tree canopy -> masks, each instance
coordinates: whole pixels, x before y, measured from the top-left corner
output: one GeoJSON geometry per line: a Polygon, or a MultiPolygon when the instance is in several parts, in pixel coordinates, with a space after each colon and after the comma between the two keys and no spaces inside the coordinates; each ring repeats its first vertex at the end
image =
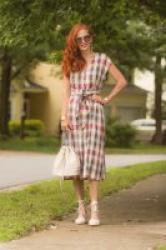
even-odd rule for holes
{"type": "Polygon", "coordinates": [[[60,59],[65,43],[65,38],[72,25],[78,22],[84,22],[92,25],[96,36],[94,46],[97,51],[105,51],[119,67],[130,81],[132,72],[135,67],[154,69],[153,56],[159,55],[165,58],[165,53],[166,49],[164,44],[165,38],[164,30],[165,26],[164,1],[160,0],[135,0],[131,1],[125,0],[110,1],[104,0],[69,0],[71,1],[61,0],[0,0],[0,60],[2,71],[2,80],[0,84],[0,130],[2,131],[7,125],[7,117],[4,108],[7,104],[11,79],[13,75],[17,75],[27,64],[35,59],[44,60],[54,59],[54,51],[55,53],[55,59],[60,59]],[[4,93],[6,93],[3,99],[4,93]]]}

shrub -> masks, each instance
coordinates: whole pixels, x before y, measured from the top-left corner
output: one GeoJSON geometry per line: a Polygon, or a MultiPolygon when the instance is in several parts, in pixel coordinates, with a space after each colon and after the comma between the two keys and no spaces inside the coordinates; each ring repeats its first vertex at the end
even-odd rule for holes
{"type": "Polygon", "coordinates": [[[12,135],[16,136],[20,134],[20,122],[18,121],[10,120],[9,123],[9,131],[12,136],[14,136],[12,135]]]}
{"type": "MultiPolygon", "coordinates": [[[[40,120],[30,119],[26,119],[28,120],[25,120],[24,128],[24,132],[25,136],[39,136],[43,135],[44,129],[44,125],[42,121],[40,120]]],[[[18,136],[20,135],[21,123],[20,121],[11,121],[13,120],[9,121],[9,130],[11,135],[14,136],[18,136]]]]}
{"type": "Polygon", "coordinates": [[[105,144],[108,148],[109,146],[126,147],[130,147],[134,144],[136,136],[136,131],[129,123],[125,123],[119,122],[116,118],[112,119],[109,116],[106,120],[106,142],[105,144]]]}

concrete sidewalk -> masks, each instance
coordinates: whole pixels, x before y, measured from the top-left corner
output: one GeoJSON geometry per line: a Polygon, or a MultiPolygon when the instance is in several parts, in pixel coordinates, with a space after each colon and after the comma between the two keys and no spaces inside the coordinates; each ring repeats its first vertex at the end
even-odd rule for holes
{"type": "Polygon", "coordinates": [[[102,199],[99,204],[100,210],[100,215],[102,223],[100,226],[76,225],[73,222],[76,216],[76,212],[64,217],[62,221],[53,221],[55,226],[41,232],[35,232],[18,240],[14,240],[8,243],[2,244],[0,246],[0,250],[86,250],[153,250],[156,245],[166,245],[166,190],[165,186],[166,182],[166,175],[156,175],[138,183],[130,189],[126,189],[102,199]]]}

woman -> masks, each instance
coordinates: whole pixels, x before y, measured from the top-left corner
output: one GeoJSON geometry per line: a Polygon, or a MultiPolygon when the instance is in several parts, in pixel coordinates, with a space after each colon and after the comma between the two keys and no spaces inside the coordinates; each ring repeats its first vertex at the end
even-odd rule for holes
{"type": "Polygon", "coordinates": [[[74,186],[76,192],[78,203],[78,216],[75,221],[76,224],[82,224],[86,223],[86,219],[87,213],[84,202],[84,180],[89,180],[89,186],[91,217],[87,224],[92,225],[100,225],[100,220],[98,202],[98,185],[100,180],[105,180],[106,175],[104,147],[105,139],[105,119],[103,106],[110,103],[114,97],[118,94],[120,90],[126,86],[126,80],[122,74],[105,53],[94,52],[92,48],[93,36],[90,26],[83,24],[75,24],[67,37],[67,42],[63,57],[62,66],[64,78],[64,87],[63,106],[61,116],[61,124],[62,134],[68,132],[68,137],[69,141],[79,156],[81,162],[80,175],[76,178],[72,177],[74,186]],[[99,95],[107,72],[108,72],[116,79],[116,85],[108,96],[103,98],[99,95]]]}

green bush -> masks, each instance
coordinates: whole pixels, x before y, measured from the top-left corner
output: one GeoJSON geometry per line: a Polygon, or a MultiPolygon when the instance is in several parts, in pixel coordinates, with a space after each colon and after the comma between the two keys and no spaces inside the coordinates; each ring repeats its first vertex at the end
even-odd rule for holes
{"type": "MultiPolygon", "coordinates": [[[[39,136],[43,135],[44,129],[44,125],[42,121],[41,120],[31,119],[27,119],[26,121],[25,119],[24,132],[25,136],[39,136]]],[[[9,120],[9,130],[11,135],[14,136],[18,136],[20,135],[21,123],[20,121],[15,121],[11,120],[10,122],[9,120]]]]}
{"type": "Polygon", "coordinates": [[[120,122],[116,118],[112,119],[109,117],[107,117],[106,122],[106,147],[131,147],[135,142],[136,135],[136,131],[130,124],[126,123],[125,124],[120,122]]]}
{"type": "Polygon", "coordinates": [[[10,135],[14,136],[18,136],[20,133],[20,122],[18,121],[10,120],[9,123],[9,129],[10,135]]]}

